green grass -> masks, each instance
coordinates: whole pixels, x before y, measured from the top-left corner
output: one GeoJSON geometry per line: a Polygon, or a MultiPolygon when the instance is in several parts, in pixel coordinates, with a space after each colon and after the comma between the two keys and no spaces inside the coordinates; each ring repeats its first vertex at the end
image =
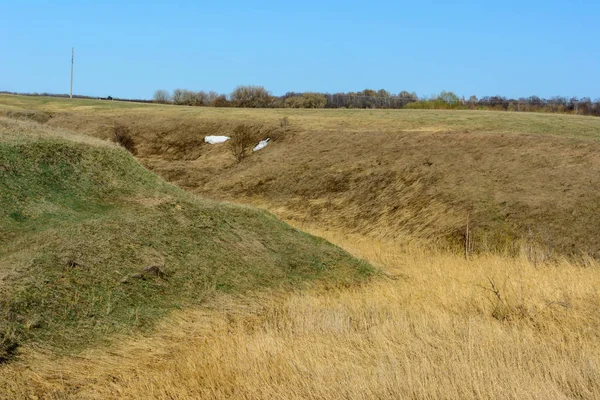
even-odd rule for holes
{"type": "Polygon", "coordinates": [[[311,281],[333,284],[348,284],[360,281],[372,274],[372,268],[325,241],[303,233],[279,221],[269,213],[248,208],[202,200],[166,183],[137,163],[129,153],[113,145],[28,123],[0,119],[0,345],[1,359],[10,356],[13,342],[34,341],[57,350],[77,350],[118,333],[151,328],[157,320],[176,308],[199,304],[219,290],[236,294],[265,288],[279,289],[303,287],[311,281]],[[139,279],[129,277],[150,265],[159,265],[168,276],[139,279]]]}

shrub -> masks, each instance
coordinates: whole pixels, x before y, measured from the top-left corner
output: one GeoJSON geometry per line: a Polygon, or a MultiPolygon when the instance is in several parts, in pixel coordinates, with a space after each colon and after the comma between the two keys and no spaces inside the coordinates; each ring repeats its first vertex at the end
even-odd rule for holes
{"type": "Polygon", "coordinates": [[[230,103],[225,95],[218,95],[212,100],[211,105],[214,107],[229,107],[230,105],[230,103]]]}
{"type": "Polygon", "coordinates": [[[231,138],[228,142],[232,153],[238,162],[240,162],[244,159],[249,148],[260,140],[263,132],[262,126],[258,126],[244,123],[236,126],[233,131],[231,138]]]}
{"type": "Polygon", "coordinates": [[[131,135],[130,130],[127,126],[120,124],[116,124],[113,129],[113,141],[123,147],[127,150],[133,155],[137,154],[136,143],[131,135]]]}
{"type": "Polygon", "coordinates": [[[281,130],[286,131],[288,130],[290,124],[289,122],[289,118],[286,116],[280,119],[280,126],[281,130]]]}

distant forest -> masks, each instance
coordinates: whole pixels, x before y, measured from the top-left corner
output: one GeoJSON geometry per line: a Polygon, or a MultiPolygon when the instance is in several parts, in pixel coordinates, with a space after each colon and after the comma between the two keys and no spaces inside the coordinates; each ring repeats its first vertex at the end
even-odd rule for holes
{"type": "MultiPolygon", "coordinates": [[[[262,86],[248,86],[238,86],[230,95],[209,91],[193,91],[185,89],[176,89],[171,92],[164,90],[156,90],[151,100],[127,99],[107,97],[73,96],[79,98],[125,101],[211,107],[268,108],[303,108],[392,109],[460,109],[526,112],[542,112],[600,116],[600,99],[592,100],[586,96],[582,98],[557,96],[550,98],[543,98],[536,96],[524,97],[516,99],[499,96],[487,96],[479,98],[472,96],[468,98],[458,96],[452,92],[443,91],[438,95],[427,97],[419,97],[413,92],[402,91],[396,94],[383,89],[377,90],[368,89],[358,92],[335,93],[299,92],[289,92],[281,96],[274,96],[262,86]]],[[[23,95],[42,96],[69,97],[65,94],[55,95],[44,93],[28,93],[23,95]]],[[[10,92],[0,92],[0,93],[19,94],[10,92]]]]}
{"type": "Polygon", "coordinates": [[[589,98],[570,98],[558,96],[546,99],[535,96],[524,98],[514,99],[501,96],[488,96],[480,98],[473,96],[468,98],[458,96],[452,92],[442,91],[439,95],[428,97],[419,97],[413,92],[404,91],[394,94],[384,89],[376,90],[368,89],[358,92],[336,93],[325,93],[307,92],[303,93],[289,92],[281,96],[274,96],[262,86],[239,86],[230,95],[201,91],[192,91],[185,89],[176,89],[171,92],[164,90],[158,90],[154,93],[153,101],[158,103],[197,106],[259,108],[325,108],[394,109],[461,109],[482,110],[565,113],[600,116],[600,98],[593,101],[589,98]]]}

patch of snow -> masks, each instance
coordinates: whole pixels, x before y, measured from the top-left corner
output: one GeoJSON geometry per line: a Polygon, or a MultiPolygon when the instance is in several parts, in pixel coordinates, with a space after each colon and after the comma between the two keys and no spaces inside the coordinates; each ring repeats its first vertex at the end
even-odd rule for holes
{"type": "Polygon", "coordinates": [[[254,153],[256,151],[258,151],[266,147],[268,144],[270,140],[270,138],[266,138],[268,139],[262,140],[253,148],[254,153]]]}
{"type": "Polygon", "coordinates": [[[206,136],[204,140],[206,143],[213,144],[223,143],[230,139],[230,137],[226,136],[206,136]]]}

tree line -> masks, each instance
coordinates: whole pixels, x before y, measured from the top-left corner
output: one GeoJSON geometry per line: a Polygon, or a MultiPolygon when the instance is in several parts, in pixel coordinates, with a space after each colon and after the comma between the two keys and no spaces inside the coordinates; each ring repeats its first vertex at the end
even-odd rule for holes
{"type": "Polygon", "coordinates": [[[517,99],[500,96],[471,97],[467,98],[457,96],[454,92],[443,91],[437,95],[426,97],[420,97],[414,92],[402,91],[396,94],[383,89],[377,90],[367,89],[357,92],[333,93],[303,92],[288,92],[281,96],[274,96],[262,86],[238,86],[230,95],[209,91],[192,91],[185,89],[176,89],[171,92],[164,90],[156,90],[152,100],[157,103],[195,106],[257,108],[356,108],[367,109],[371,108],[392,109],[458,109],[566,113],[600,116],[600,98],[593,101],[588,97],[581,98],[556,96],[548,99],[536,96],[522,97],[517,99]]]}
{"type": "MultiPolygon", "coordinates": [[[[426,97],[419,97],[413,92],[402,91],[394,94],[383,89],[377,90],[366,89],[359,92],[331,93],[301,92],[289,92],[281,96],[274,96],[262,86],[239,86],[230,95],[209,91],[192,91],[184,89],[176,89],[171,92],[164,90],[157,90],[151,100],[143,99],[131,99],[111,97],[101,98],[93,96],[73,95],[73,98],[122,101],[215,107],[280,108],[358,108],[367,109],[372,108],[395,109],[461,109],[507,111],[568,113],[572,114],[600,116],[600,98],[592,101],[588,96],[584,98],[556,96],[547,99],[536,96],[522,97],[517,99],[500,96],[487,96],[479,98],[472,96],[468,98],[458,96],[452,92],[443,91],[437,95],[426,97]]],[[[19,93],[0,90],[0,94],[8,94],[34,96],[69,97],[69,94],[27,93],[19,93]]]]}

